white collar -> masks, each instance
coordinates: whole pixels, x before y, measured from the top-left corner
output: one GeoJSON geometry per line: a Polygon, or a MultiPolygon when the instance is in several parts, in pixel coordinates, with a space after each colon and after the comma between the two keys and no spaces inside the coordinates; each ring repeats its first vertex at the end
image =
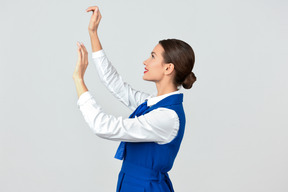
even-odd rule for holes
{"type": "Polygon", "coordinates": [[[176,91],[162,95],[150,98],[148,98],[147,102],[147,106],[149,106],[149,107],[157,103],[163,99],[169,96],[174,94],[178,94],[180,93],[178,89],[177,91],[176,91]]]}

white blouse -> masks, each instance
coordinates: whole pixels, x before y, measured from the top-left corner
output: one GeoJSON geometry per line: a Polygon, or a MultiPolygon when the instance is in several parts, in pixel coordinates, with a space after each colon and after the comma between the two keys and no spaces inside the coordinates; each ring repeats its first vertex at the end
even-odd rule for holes
{"type": "MultiPolygon", "coordinates": [[[[87,92],[81,94],[77,102],[77,105],[90,128],[96,135],[102,138],[118,141],[139,142],[155,142],[159,144],[165,144],[171,142],[177,135],[179,128],[179,119],[177,113],[173,110],[165,108],[158,108],[138,117],[132,118],[117,117],[104,113],[88,90],[87,92]]],[[[147,105],[151,106],[168,96],[174,94],[179,94],[179,90],[168,94],[155,97],[146,93],[135,90],[128,84],[123,81],[121,77],[108,59],[103,49],[92,53],[92,57],[100,78],[103,83],[114,96],[133,111],[142,103],[147,99],[147,105]]]]}

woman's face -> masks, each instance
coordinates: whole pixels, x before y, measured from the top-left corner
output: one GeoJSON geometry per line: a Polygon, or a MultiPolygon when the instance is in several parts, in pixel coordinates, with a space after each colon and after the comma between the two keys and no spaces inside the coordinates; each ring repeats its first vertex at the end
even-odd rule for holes
{"type": "Polygon", "coordinates": [[[162,56],[162,54],[164,51],[163,47],[159,44],[157,44],[151,53],[150,57],[142,63],[145,65],[145,69],[143,77],[143,79],[149,81],[158,82],[163,78],[165,70],[165,66],[164,59],[162,56]]]}

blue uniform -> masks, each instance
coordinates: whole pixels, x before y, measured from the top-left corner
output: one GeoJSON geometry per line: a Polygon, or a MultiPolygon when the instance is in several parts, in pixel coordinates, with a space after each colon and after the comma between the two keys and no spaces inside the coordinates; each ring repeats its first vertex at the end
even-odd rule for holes
{"type": "Polygon", "coordinates": [[[118,177],[117,192],[174,192],[173,187],[168,175],[168,173],[171,169],[180,147],[184,132],[185,126],[185,116],[182,103],[183,101],[183,94],[174,94],[163,99],[154,105],[144,109],[144,111],[135,110],[130,117],[142,115],[148,113],[153,110],[159,108],[167,108],[175,111],[179,118],[180,125],[177,136],[169,143],[165,144],[158,144],[155,142],[125,142],[125,146],[123,149],[123,161],[121,170],[118,177]]]}

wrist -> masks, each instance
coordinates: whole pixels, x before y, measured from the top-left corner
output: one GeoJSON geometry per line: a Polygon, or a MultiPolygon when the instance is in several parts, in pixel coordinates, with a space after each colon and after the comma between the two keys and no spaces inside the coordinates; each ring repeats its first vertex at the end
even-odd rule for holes
{"type": "Polygon", "coordinates": [[[94,35],[98,36],[97,30],[92,30],[88,29],[89,35],[92,36],[90,35],[94,35]]]}
{"type": "Polygon", "coordinates": [[[84,82],[85,81],[81,78],[74,78],[73,77],[74,81],[75,84],[78,97],[79,99],[80,95],[81,95],[86,92],[88,91],[88,89],[84,82]]]}
{"type": "Polygon", "coordinates": [[[84,82],[84,79],[81,77],[74,77],[73,75],[73,80],[76,82],[84,82]]]}

